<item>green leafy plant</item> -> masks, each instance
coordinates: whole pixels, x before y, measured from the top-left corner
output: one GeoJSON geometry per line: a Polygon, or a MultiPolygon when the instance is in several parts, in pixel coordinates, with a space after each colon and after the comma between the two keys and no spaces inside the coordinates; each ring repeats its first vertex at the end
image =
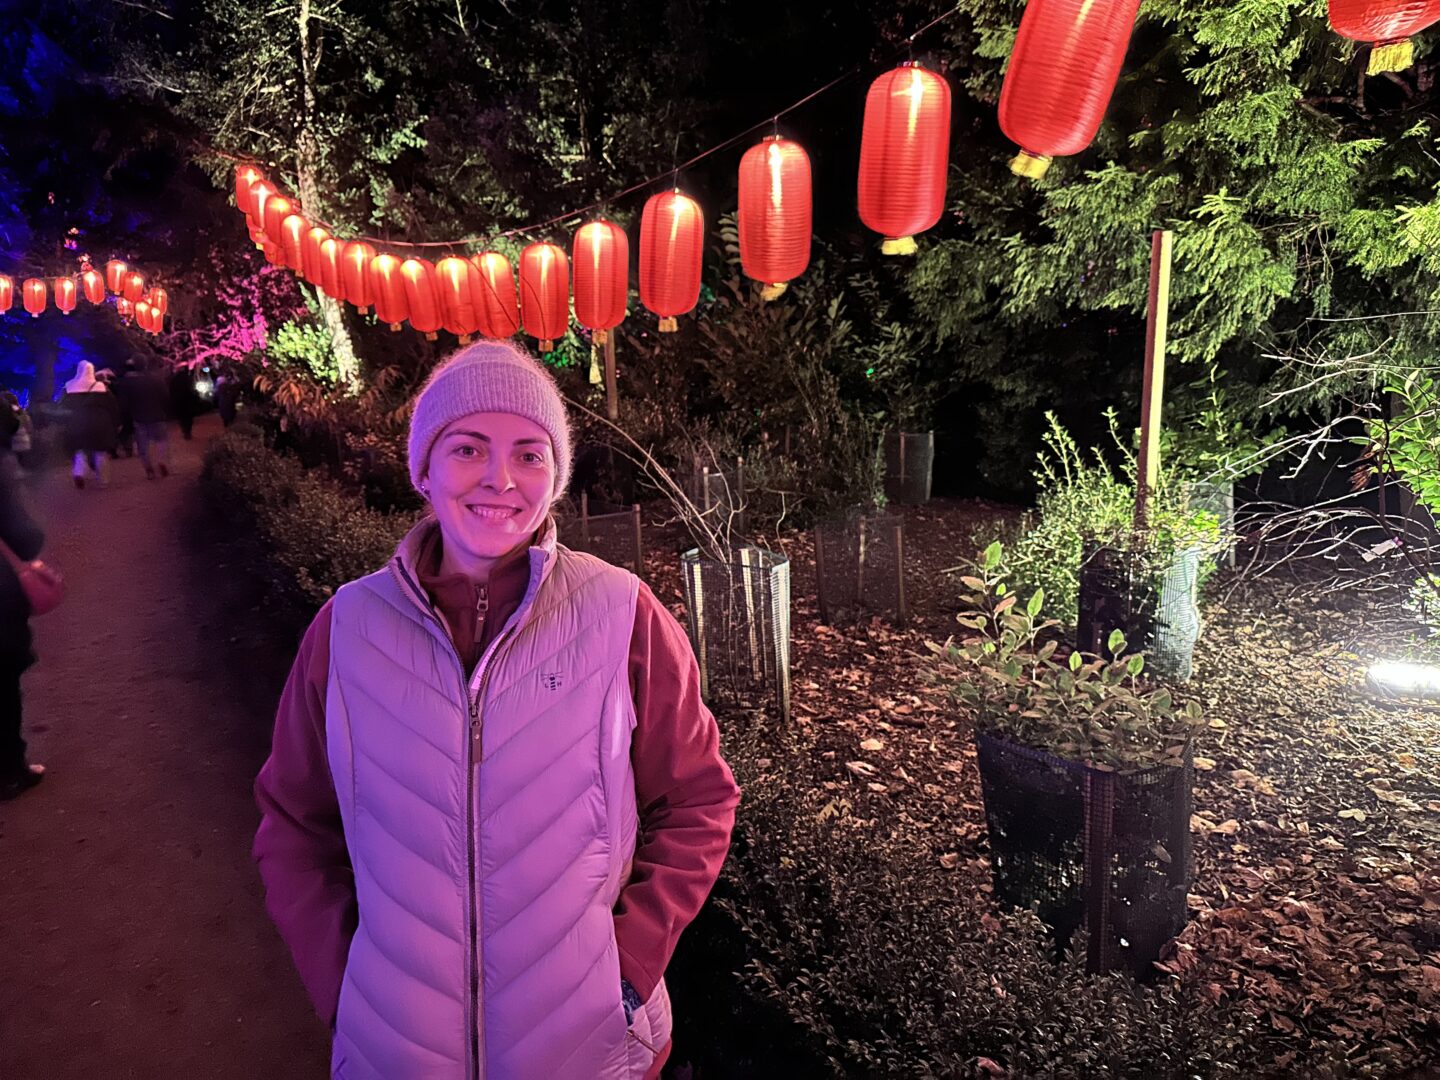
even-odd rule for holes
{"type": "Polygon", "coordinates": [[[1125,653],[1124,633],[1112,631],[1107,646],[1114,659],[1088,657],[1077,651],[1060,658],[1056,620],[1041,617],[1046,594],[1037,589],[1025,603],[1005,584],[1002,545],[991,543],[972,573],[961,579],[967,590],[958,623],[974,634],[961,642],[926,643],[936,658],[930,674],[949,686],[956,700],[973,712],[977,727],[1056,755],[1119,771],[1133,771],[1160,765],[1181,765],[1187,743],[1200,726],[1201,710],[1195,700],[1178,709],[1168,691],[1144,680],[1144,655],[1125,653]]]}

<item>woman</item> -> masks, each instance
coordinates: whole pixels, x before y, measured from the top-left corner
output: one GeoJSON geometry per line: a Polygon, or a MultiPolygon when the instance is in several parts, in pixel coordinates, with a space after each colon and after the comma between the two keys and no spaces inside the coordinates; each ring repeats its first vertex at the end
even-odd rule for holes
{"type": "MultiPolygon", "coordinates": [[[[21,677],[34,661],[29,620],[32,610],[9,559],[0,559],[0,801],[10,800],[34,787],[43,777],[45,767],[27,760],[27,747],[21,733],[22,719],[21,677]]],[[[38,557],[44,540],[43,532],[26,510],[13,477],[0,471],[0,538],[21,561],[28,562],[38,557]]]]}
{"type": "Polygon", "coordinates": [[[306,633],[280,705],[272,752],[255,785],[263,819],[254,844],[269,907],[320,1015],[333,1026],[332,1075],[350,1080],[563,1078],[633,1080],[657,1076],[670,1048],[670,1009],[662,976],[680,933],[701,907],[724,862],[739,792],[719,752],[716,722],[700,701],[696,663],[679,625],[634,575],[558,545],[550,508],[565,491],[571,469],[571,438],[562,398],[539,363],[506,343],[470,345],[434,372],[415,400],[408,442],[410,477],[433,511],[408,534],[385,569],[341,588],[306,633]]]}
{"type": "Polygon", "coordinates": [[[76,488],[85,488],[87,469],[102,488],[107,485],[108,455],[117,448],[120,417],[118,403],[102,381],[96,377],[93,363],[81,360],[73,378],[66,383],[62,403],[66,411],[66,433],[67,449],[73,456],[72,477],[76,488]]]}

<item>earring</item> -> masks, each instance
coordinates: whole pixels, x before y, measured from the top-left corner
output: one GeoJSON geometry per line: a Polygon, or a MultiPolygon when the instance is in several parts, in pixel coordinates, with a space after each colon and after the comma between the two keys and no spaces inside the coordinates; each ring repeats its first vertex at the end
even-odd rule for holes
{"type": "Polygon", "coordinates": [[[429,487],[425,485],[421,485],[419,489],[423,497],[427,499],[430,497],[429,487]]]}

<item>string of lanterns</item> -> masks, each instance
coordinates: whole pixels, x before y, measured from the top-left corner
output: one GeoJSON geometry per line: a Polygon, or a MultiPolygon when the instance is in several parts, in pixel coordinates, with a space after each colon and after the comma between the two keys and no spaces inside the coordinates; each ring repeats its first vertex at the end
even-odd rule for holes
{"type": "MultiPolygon", "coordinates": [[[[466,342],[474,335],[505,338],[523,330],[548,351],[569,326],[572,295],[575,318],[599,346],[627,316],[629,241],[623,229],[603,217],[584,223],[574,235],[571,251],[544,240],[523,248],[517,272],[503,253],[488,249],[468,257],[449,255],[437,262],[379,251],[364,239],[345,240],[310,218],[253,165],[241,163],[235,171],[235,197],[253,241],[271,263],[289,268],[333,299],[351,304],[397,331],[406,322],[433,341],[442,329],[466,342]]],[[[1037,181],[1055,158],[1079,154],[1093,142],[1113,94],[1136,21],[1140,0],[1028,0],[1002,84],[998,113],[1002,132],[1020,148],[1010,167],[1015,174],[1037,181]]],[[[943,214],[949,161],[951,90],[943,76],[909,60],[873,80],[865,99],[856,204],[862,223],[881,236],[884,255],[915,253],[915,236],[932,228],[943,214]]],[[[812,179],[809,157],[799,144],[781,136],[777,130],[743,153],[738,172],[738,227],[742,272],[760,284],[762,299],[773,300],[809,266],[812,229],[812,179]]],[[[672,333],[699,300],[705,231],[702,208],[675,183],[643,204],[639,235],[639,295],[641,304],[659,318],[658,330],[672,333]]],[[[1411,62],[1410,36],[1440,19],[1440,0],[1329,0],[1330,24],[1340,35],[1372,43],[1370,72],[1399,70],[1411,62]]],[[[842,80],[838,79],[803,99],[792,110],[842,80]]],[[[949,11],[910,38],[948,18],[949,11]]]]}
{"type": "MultiPolygon", "coordinates": [[[[50,285],[45,278],[31,277],[22,280],[20,293],[22,309],[32,318],[37,318],[46,311],[52,296],[55,308],[67,316],[75,309],[80,295],[93,306],[105,303],[108,295],[115,295],[117,312],[124,321],[132,320],[142,329],[153,334],[162,333],[170,296],[165,288],[156,285],[147,290],[145,276],[120,259],[111,259],[105,265],[103,274],[85,260],[78,278],[70,275],[56,276],[50,285]]],[[[15,297],[15,282],[11,276],[0,274],[0,316],[12,310],[15,297]]]]}

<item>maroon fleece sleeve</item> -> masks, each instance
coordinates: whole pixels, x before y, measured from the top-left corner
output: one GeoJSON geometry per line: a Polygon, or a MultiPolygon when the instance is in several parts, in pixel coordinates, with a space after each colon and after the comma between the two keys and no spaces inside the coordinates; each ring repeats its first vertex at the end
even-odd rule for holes
{"type": "Polygon", "coordinates": [[[266,891],[266,907],[288,948],[318,1014],[333,1027],[343,975],[358,916],[353,874],[326,752],[325,704],[328,678],[331,608],[328,601],[306,632],[280,700],[270,756],[255,782],[255,796],[263,817],[252,848],[266,891]]]}
{"type": "Polygon", "coordinates": [[[629,674],[637,718],[631,750],[639,811],[640,828],[632,875],[619,897],[615,919],[621,974],[647,1001],[665,971],[683,929],[695,918],[716,880],[726,857],[740,792],[720,752],[718,728],[714,717],[701,700],[698,667],[688,640],[678,623],[642,582],[640,588],[629,656],[629,674]]]}

